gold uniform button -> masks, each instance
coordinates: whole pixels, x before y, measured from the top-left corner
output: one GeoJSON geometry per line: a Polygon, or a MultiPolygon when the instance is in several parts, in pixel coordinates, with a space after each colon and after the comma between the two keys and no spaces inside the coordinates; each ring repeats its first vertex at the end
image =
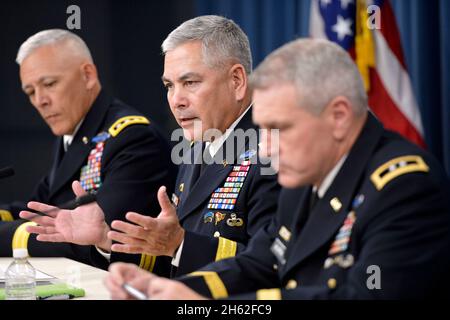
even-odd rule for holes
{"type": "Polygon", "coordinates": [[[278,265],[277,264],[273,264],[273,268],[274,270],[278,270],[278,265]]]}
{"type": "Polygon", "coordinates": [[[82,141],[84,144],[88,144],[89,140],[85,135],[82,139],[82,141]]]}
{"type": "Polygon", "coordinates": [[[297,281],[293,279],[292,279],[288,281],[286,285],[286,289],[295,289],[297,286],[297,281]]]}
{"type": "Polygon", "coordinates": [[[337,282],[335,278],[330,278],[327,283],[328,287],[331,289],[335,289],[337,284],[337,282]]]}
{"type": "Polygon", "coordinates": [[[214,233],[214,237],[216,238],[220,237],[220,233],[221,232],[217,231],[214,233]]]}

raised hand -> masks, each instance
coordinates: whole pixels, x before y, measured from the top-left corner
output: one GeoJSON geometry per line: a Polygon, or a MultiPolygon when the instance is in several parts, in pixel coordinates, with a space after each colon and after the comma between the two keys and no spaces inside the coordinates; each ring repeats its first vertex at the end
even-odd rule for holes
{"type": "MultiPolygon", "coordinates": [[[[68,242],[81,245],[96,245],[105,250],[110,250],[111,241],[107,239],[107,233],[109,228],[104,219],[104,212],[96,202],[78,207],[73,210],[55,210],[48,213],[50,215],[45,217],[39,216],[29,211],[21,211],[19,217],[37,222],[39,226],[31,226],[27,227],[27,232],[39,234],[36,240],[50,242],[68,242]]],[[[56,207],[38,202],[28,202],[28,208],[38,211],[45,212],[56,207]]],[[[79,197],[86,194],[81,185],[77,180],[72,183],[72,188],[76,197],[79,197]]]]}
{"type": "Polygon", "coordinates": [[[120,244],[113,244],[111,248],[112,251],[128,253],[144,253],[158,256],[162,255],[173,256],[175,251],[184,239],[184,229],[180,226],[177,214],[175,208],[171,203],[167,195],[164,185],[158,191],[158,199],[161,209],[160,214],[155,218],[132,212],[126,213],[126,219],[132,223],[116,220],[112,222],[111,227],[117,230],[108,232],[108,238],[115,241],[120,242],[120,244]]]}

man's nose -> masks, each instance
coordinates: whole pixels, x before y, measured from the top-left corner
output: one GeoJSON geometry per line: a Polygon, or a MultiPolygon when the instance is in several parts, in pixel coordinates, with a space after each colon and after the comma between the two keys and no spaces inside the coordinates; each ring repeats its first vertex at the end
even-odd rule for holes
{"type": "Polygon", "coordinates": [[[187,101],[186,96],[183,90],[180,88],[175,87],[172,92],[172,93],[169,97],[169,101],[170,105],[174,108],[183,108],[187,106],[187,101]]]}
{"type": "Polygon", "coordinates": [[[49,98],[48,96],[44,91],[40,90],[36,89],[38,90],[35,90],[35,105],[40,108],[42,108],[46,107],[49,103],[49,98]]]}

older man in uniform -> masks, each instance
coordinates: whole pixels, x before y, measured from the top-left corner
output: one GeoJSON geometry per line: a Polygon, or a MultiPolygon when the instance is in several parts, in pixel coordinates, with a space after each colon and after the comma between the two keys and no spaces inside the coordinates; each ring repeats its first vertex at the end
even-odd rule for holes
{"type": "MultiPolygon", "coordinates": [[[[367,109],[367,97],[357,68],[347,53],[337,45],[323,40],[300,39],[287,44],[273,53],[259,66],[254,75],[254,120],[264,129],[280,128],[280,150],[272,155],[279,161],[279,182],[284,188],[280,196],[278,213],[272,224],[253,237],[246,250],[234,258],[213,263],[181,279],[183,283],[154,276],[125,264],[112,264],[107,282],[114,298],[129,298],[120,285],[125,281],[133,284],[154,299],[203,298],[198,293],[215,298],[274,299],[372,299],[441,298],[449,296],[449,283],[447,274],[450,267],[450,218],[449,185],[445,172],[431,155],[392,132],[386,131],[367,109]]],[[[269,140],[261,149],[264,153],[270,145],[269,140]]]]}
{"type": "Polygon", "coordinates": [[[185,158],[198,162],[182,164],[171,204],[166,194],[161,190],[159,196],[162,211],[157,219],[141,216],[135,213],[129,213],[126,218],[135,224],[119,221],[113,222],[112,227],[118,230],[109,232],[110,238],[122,243],[111,246],[113,251],[140,253],[173,257],[173,274],[181,275],[195,270],[212,261],[216,261],[233,256],[245,248],[249,240],[260,229],[267,225],[276,211],[278,193],[280,188],[273,173],[265,175],[261,164],[256,161],[258,138],[257,127],[252,124],[251,94],[247,78],[252,68],[251,54],[247,36],[233,21],[219,16],[201,16],[185,22],[169,34],[161,46],[165,56],[164,73],[162,79],[166,88],[169,105],[186,138],[194,143],[185,158]],[[244,131],[249,139],[240,145],[236,142],[244,131]],[[208,136],[209,129],[215,129],[215,138],[208,136]],[[195,130],[198,124],[202,130],[195,130]]]}
{"type": "MultiPolygon", "coordinates": [[[[162,210],[156,219],[131,211],[125,216],[131,223],[119,220],[113,222],[111,226],[118,231],[109,231],[99,223],[98,228],[103,228],[102,235],[107,232],[110,239],[119,242],[108,246],[107,250],[125,253],[144,253],[153,257],[160,256],[171,257],[172,276],[188,273],[211,262],[234,256],[245,248],[250,238],[260,229],[267,225],[276,211],[277,199],[280,188],[273,173],[265,175],[261,164],[256,161],[258,134],[251,120],[251,95],[247,77],[251,71],[251,56],[248,38],[233,21],[217,16],[201,16],[183,23],[169,35],[162,45],[165,61],[163,79],[170,107],[186,138],[192,142],[181,167],[171,205],[164,186],[160,188],[158,197],[162,210]]],[[[40,234],[40,238],[50,241],[63,237],[64,229],[33,229],[40,234]]],[[[80,214],[66,212],[67,219],[63,216],[55,220],[77,221],[83,223],[80,214]]],[[[83,241],[89,236],[78,231],[84,228],[72,228],[70,232],[83,241]]],[[[162,267],[167,262],[158,257],[155,264],[162,267]]]]}
{"type": "MultiPolygon", "coordinates": [[[[26,247],[31,256],[63,256],[106,268],[110,261],[129,261],[151,271],[152,257],[145,255],[108,254],[105,250],[111,245],[104,232],[95,227],[97,222],[107,227],[114,219],[122,219],[127,211],[135,209],[148,215],[159,211],[156,195],[160,185],[173,186],[176,170],[170,160],[168,145],[155,124],[131,107],[112,97],[102,90],[90,52],[83,40],[69,31],[55,29],[38,32],[22,44],[17,56],[23,90],[57,138],[54,160],[50,171],[37,185],[28,208],[45,212],[53,207],[41,203],[57,206],[84,194],[96,192],[96,202],[75,209],[87,222],[82,226],[75,220],[68,221],[64,226],[44,223],[52,218],[33,215],[24,216],[46,227],[36,225],[36,223],[17,220],[19,211],[25,209],[25,205],[12,204],[4,207],[2,214],[3,220],[15,220],[11,222],[4,222],[0,227],[0,255],[11,256],[11,248],[26,247]],[[40,236],[30,235],[28,231],[35,232],[45,227],[49,231],[59,227],[64,230],[77,229],[92,238],[81,241],[67,232],[64,238],[54,239],[57,243],[40,242],[40,236]]],[[[49,216],[55,216],[59,211],[53,211],[49,216]]]]}

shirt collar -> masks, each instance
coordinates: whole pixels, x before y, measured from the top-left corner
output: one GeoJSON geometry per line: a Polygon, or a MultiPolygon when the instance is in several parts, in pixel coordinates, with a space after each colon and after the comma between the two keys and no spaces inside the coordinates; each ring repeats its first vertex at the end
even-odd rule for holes
{"type": "Polygon", "coordinates": [[[206,142],[206,148],[208,148],[210,154],[212,158],[213,158],[231,133],[248,111],[252,105],[251,103],[247,108],[231,125],[225,132],[224,134],[217,138],[212,142],[206,142]]]}
{"type": "Polygon", "coordinates": [[[72,142],[74,137],[78,131],[80,127],[84,120],[84,117],[77,125],[72,135],[64,135],[63,138],[63,143],[64,149],[66,152],[69,146],[70,146],[72,142]]]}
{"type": "Polygon", "coordinates": [[[337,163],[333,168],[326,176],[322,183],[318,189],[315,185],[313,188],[313,192],[317,192],[319,198],[322,198],[333,182],[336,176],[340,170],[346,159],[348,154],[345,154],[337,163]]]}

